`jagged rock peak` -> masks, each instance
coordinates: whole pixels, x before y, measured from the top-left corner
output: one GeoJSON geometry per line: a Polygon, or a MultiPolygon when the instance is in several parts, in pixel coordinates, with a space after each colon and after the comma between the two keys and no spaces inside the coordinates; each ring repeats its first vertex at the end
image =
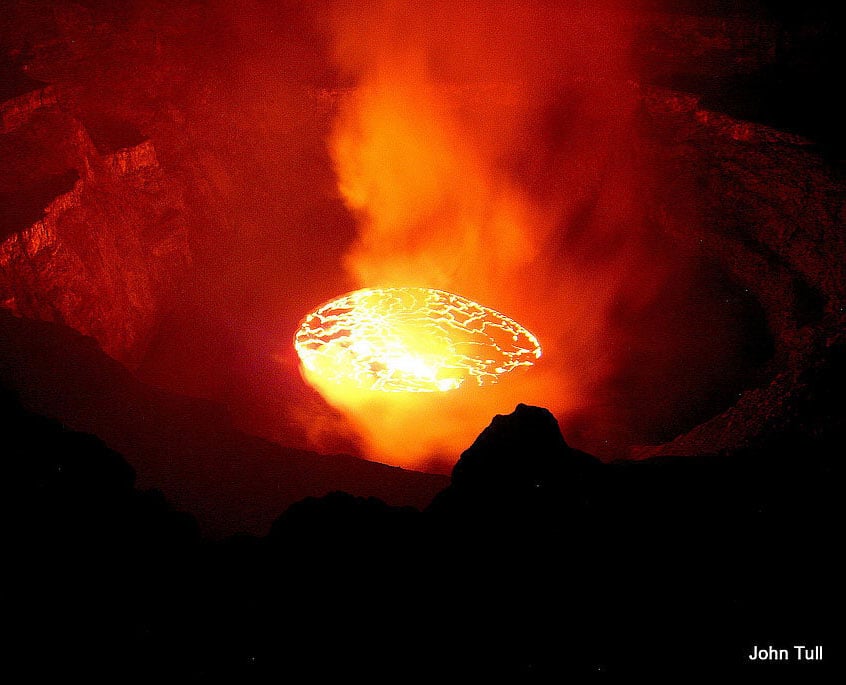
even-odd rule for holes
{"type": "Polygon", "coordinates": [[[532,485],[549,481],[559,481],[562,475],[598,464],[594,458],[568,446],[552,413],[544,408],[521,404],[509,415],[496,415],[490,424],[461,456],[452,472],[452,484],[458,488],[471,487],[496,483],[509,486],[532,485]]]}
{"type": "Polygon", "coordinates": [[[494,448],[498,451],[509,449],[523,452],[530,442],[534,448],[540,447],[546,451],[558,451],[568,447],[556,419],[548,409],[519,403],[511,414],[497,414],[464,454],[477,450],[494,448]]]}

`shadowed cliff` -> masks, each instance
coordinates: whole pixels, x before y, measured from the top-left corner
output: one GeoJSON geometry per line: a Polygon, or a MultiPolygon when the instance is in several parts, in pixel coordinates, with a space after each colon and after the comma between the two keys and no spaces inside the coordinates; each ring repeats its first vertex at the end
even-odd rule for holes
{"type": "Polygon", "coordinates": [[[192,681],[278,682],[283,677],[452,678],[504,677],[515,683],[587,677],[599,672],[624,677],[734,674],[746,679],[778,673],[813,683],[835,665],[832,599],[837,589],[834,459],[842,445],[805,436],[782,436],[780,447],[722,458],[668,459],[606,465],[568,447],[552,417],[545,409],[521,405],[510,415],[497,417],[458,461],[451,484],[425,512],[339,492],[295,503],[276,520],[268,537],[236,536],[221,542],[202,542],[190,517],[173,511],[158,493],[134,489],[132,469],[103,443],[23,410],[14,395],[4,392],[3,430],[13,448],[5,454],[6,487],[14,506],[12,543],[15,644],[35,675],[80,673],[140,682],[161,672],[192,681]],[[824,644],[828,659],[822,663],[752,663],[746,658],[753,645],[824,644]]]}
{"type": "Polygon", "coordinates": [[[0,383],[16,392],[25,408],[57,419],[73,429],[92,433],[126,457],[137,473],[141,486],[160,488],[177,506],[193,513],[206,533],[217,537],[238,532],[266,533],[274,517],[296,500],[341,489],[362,496],[376,496],[392,504],[424,507],[447,482],[443,476],[418,473],[342,455],[327,456],[286,447],[239,432],[233,427],[224,410],[209,402],[184,397],[147,386],[99,349],[95,341],[64,326],[16,318],[0,310],[0,383]]]}

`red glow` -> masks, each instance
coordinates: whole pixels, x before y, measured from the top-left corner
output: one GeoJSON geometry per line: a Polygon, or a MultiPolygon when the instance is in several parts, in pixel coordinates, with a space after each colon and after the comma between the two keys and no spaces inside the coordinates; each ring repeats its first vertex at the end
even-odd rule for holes
{"type": "Polygon", "coordinates": [[[545,341],[547,365],[494,393],[459,394],[437,409],[424,398],[381,398],[338,405],[363,435],[370,456],[420,468],[435,451],[453,455],[465,447],[492,413],[507,411],[519,402],[541,403],[558,413],[579,412],[613,371],[616,363],[600,338],[608,332],[608,310],[624,289],[648,301],[663,276],[654,269],[654,255],[642,255],[636,181],[643,172],[618,152],[630,146],[635,99],[621,91],[606,93],[598,80],[625,74],[626,27],[619,14],[604,8],[553,8],[531,3],[494,9],[441,3],[434,8],[401,1],[376,9],[370,4],[340,4],[332,15],[336,53],[341,68],[355,80],[355,89],[342,96],[330,143],[340,191],[358,223],[358,236],[344,260],[358,287],[423,286],[465,293],[525,321],[545,341]],[[531,156],[543,151],[533,128],[562,87],[564,98],[580,97],[574,115],[555,124],[571,143],[560,194],[537,193],[538,173],[523,174],[516,165],[529,135],[531,156]],[[591,228],[597,242],[616,242],[614,249],[598,247],[603,263],[581,264],[566,252],[555,260],[577,207],[595,193],[603,206],[601,225],[591,228]],[[654,275],[633,285],[628,273],[640,267],[654,275]],[[421,412],[434,419],[420,423],[421,412]],[[405,438],[413,428],[414,444],[405,438]]]}
{"type": "MultiPolygon", "coordinates": [[[[207,10],[155,1],[123,11],[103,3],[71,3],[63,13],[39,12],[38,3],[12,17],[2,37],[33,80],[53,86],[4,110],[12,155],[3,192],[14,198],[22,187],[52,192],[43,182],[71,171],[80,186],[53,203],[42,232],[27,228],[3,245],[4,305],[28,316],[60,319],[95,338],[150,383],[224,404],[240,428],[294,446],[357,454],[417,468],[446,470],[495,413],[508,413],[520,402],[551,408],[571,443],[604,456],[625,456],[633,445],[670,439],[726,406],[725,391],[743,374],[747,309],[731,281],[743,270],[708,222],[724,214],[720,194],[759,159],[734,158],[722,141],[754,149],[755,127],[726,124],[678,94],[654,95],[631,55],[664,19],[639,15],[623,0],[574,2],[447,2],[209,3],[207,10]],[[439,397],[378,398],[341,410],[303,381],[291,339],[305,314],[343,292],[394,287],[430,288],[459,294],[509,316],[540,339],[545,352],[535,365],[471,394],[463,387],[439,397]],[[117,149],[101,153],[96,146],[113,136],[117,149]]],[[[787,214],[806,200],[801,194],[750,212],[787,214]]],[[[712,20],[686,21],[707,50],[712,20]]],[[[789,285],[767,293],[770,310],[790,295],[789,285]]],[[[762,280],[753,258],[742,286],[762,280]]],[[[748,209],[741,197],[731,197],[739,217],[748,209]]],[[[816,254],[810,240],[799,259],[816,254]]]]}

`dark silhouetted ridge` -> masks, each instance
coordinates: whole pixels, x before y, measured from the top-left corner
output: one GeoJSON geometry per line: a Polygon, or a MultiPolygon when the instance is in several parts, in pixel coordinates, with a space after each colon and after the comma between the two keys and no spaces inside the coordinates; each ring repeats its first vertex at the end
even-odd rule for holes
{"type": "Polygon", "coordinates": [[[570,447],[563,437],[556,419],[547,409],[519,404],[511,414],[495,416],[490,424],[463,453],[453,469],[450,486],[436,497],[428,509],[433,513],[451,510],[491,514],[496,511],[507,512],[511,515],[524,515],[538,507],[558,506],[565,501],[569,506],[580,502],[587,481],[597,473],[600,462],[590,455],[570,447]]]}
{"type": "Polygon", "coordinates": [[[835,657],[833,597],[839,588],[835,463],[838,447],[806,436],[784,436],[779,445],[726,457],[666,459],[604,465],[568,447],[549,411],[524,405],[494,421],[462,456],[452,483],[425,512],[339,491],[298,501],[279,515],[266,538],[240,535],[218,542],[201,541],[192,518],[173,509],[159,492],[138,490],[132,468],[103,442],[23,409],[14,393],[3,391],[0,426],[6,439],[3,463],[5,501],[11,504],[7,617],[16,627],[12,648],[35,681],[78,676],[115,682],[148,682],[166,672],[173,681],[278,682],[285,679],[366,678],[408,683],[419,677],[518,682],[583,682],[601,672],[624,679],[733,675],[750,682],[763,672],[746,657],[753,645],[823,644],[828,662],[762,666],[797,682],[818,682],[830,673],[835,657]]]}
{"type": "Polygon", "coordinates": [[[514,412],[507,415],[497,415],[462,455],[452,471],[452,485],[458,488],[487,486],[534,487],[546,481],[580,473],[595,466],[597,462],[593,457],[568,446],[561,433],[557,420],[547,409],[522,404],[518,404],[514,412]]]}
{"type": "Polygon", "coordinates": [[[111,448],[123,454],[136,471],[142,487],[159,487],[178,507],[195,515],[206,534],[222,536],[240,532],[265,534],[274,518],[291,504],[303,498],[341,490],[363,497],[377,497],[393,505],[425,507],[448,482],[444,476],[420,473],[363,460],[349,455],[322,455],[306,450],[285,447],[234,429],[224,409],[212,403],[165,392],[138,381],[126,368],[101,351],[94,340],[61,325],[18,318],[0,309],[0,384],[16,391],[26,409],[60,420],[71,428],[97,435],[111,448]]]}

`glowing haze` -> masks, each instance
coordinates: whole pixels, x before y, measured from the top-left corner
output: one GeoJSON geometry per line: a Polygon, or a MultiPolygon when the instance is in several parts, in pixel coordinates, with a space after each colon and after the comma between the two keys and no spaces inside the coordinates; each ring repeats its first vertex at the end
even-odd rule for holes
{"type": "MultiPolygon", "coordinates": [[[[406,370],[403,377],[432,376],[431,382],[457,391],[442,394],[362,392],[360,382],[330,383],[316,370],[328,357],[304,356],[304,375],[357,429],[368,457],[405,466],[444,469],[496,413],[511,411],[518,402],[540,403],[560,413],[582,401],[564,368],[575,363],[588,378],[600,354],[586,364],[584,342],[572,335],[568,318],[590,304],[582,301],[578,276],[553,276],[546,258],[563,209],[559,202],[539,202],[512,169],[527,129],[550,97],[546,92],[559,77],[572,77],[586,68],[594,74],[617,72],[617,56],[609,46],[623,44],[608,15],[594,7],[566,11],[533,4],[367,2],[336,5],[332,17],[337,62],[354,85],[342,94],[330,146],[342,197],[358,221],[358,236],[344,260],[352,280],[362,289],[425,288],[459,293],[507,314],[537,333],[553,362],[510,377],[491,387],[456,382],[465,371],[434,375],[431,368],[406,370]]],[[[303,356],[305,337],[297,346],[303,356]]]]}
{"type": "MultiPolygon", "coordinates": [[[[569,440],[594,451],[637,436],[672,427],[678,399],[718,367],[719,344],[710,358],[695,345],[702,321],[714,321],[706,299],[690,296],[697,255],[667,237],[656,220],[656,187],[666,187],[638,123],[639,95],[629,65],[631,23],[613,2],[436,2],[333,2],[329,18],[336,62],[345,86],[336,93],[337,112],[328,143],[340,194],[358,229],[342,260],[353,289],[423,288],[456,293],[513,318],[543,342],[543,355],[531,369],[508,374],[493,386],[465,383],[449,392],[335,392],[318,383],[307,368],[303,373],[348,422],[320,416],[322,431],[332,422],[338,435],[353,428],[366,457],[412,468],[447,470],[496,413],[508,413],[520,402],[545,406],[556,414],[569,440]],[[659,380],[667,378],[674,392],[663,390],[659,380]]],[[[680,196],[672,209],[678,216],[694,216],[680,196]]],[[[315,426],[314,412],[302,418],[304,426],[315,426]]],[[[339,296],[338,292],[324,292],[325,303],[339,296]]],[[[730,339],[719,330],[712,338],[730,339]]]]}

